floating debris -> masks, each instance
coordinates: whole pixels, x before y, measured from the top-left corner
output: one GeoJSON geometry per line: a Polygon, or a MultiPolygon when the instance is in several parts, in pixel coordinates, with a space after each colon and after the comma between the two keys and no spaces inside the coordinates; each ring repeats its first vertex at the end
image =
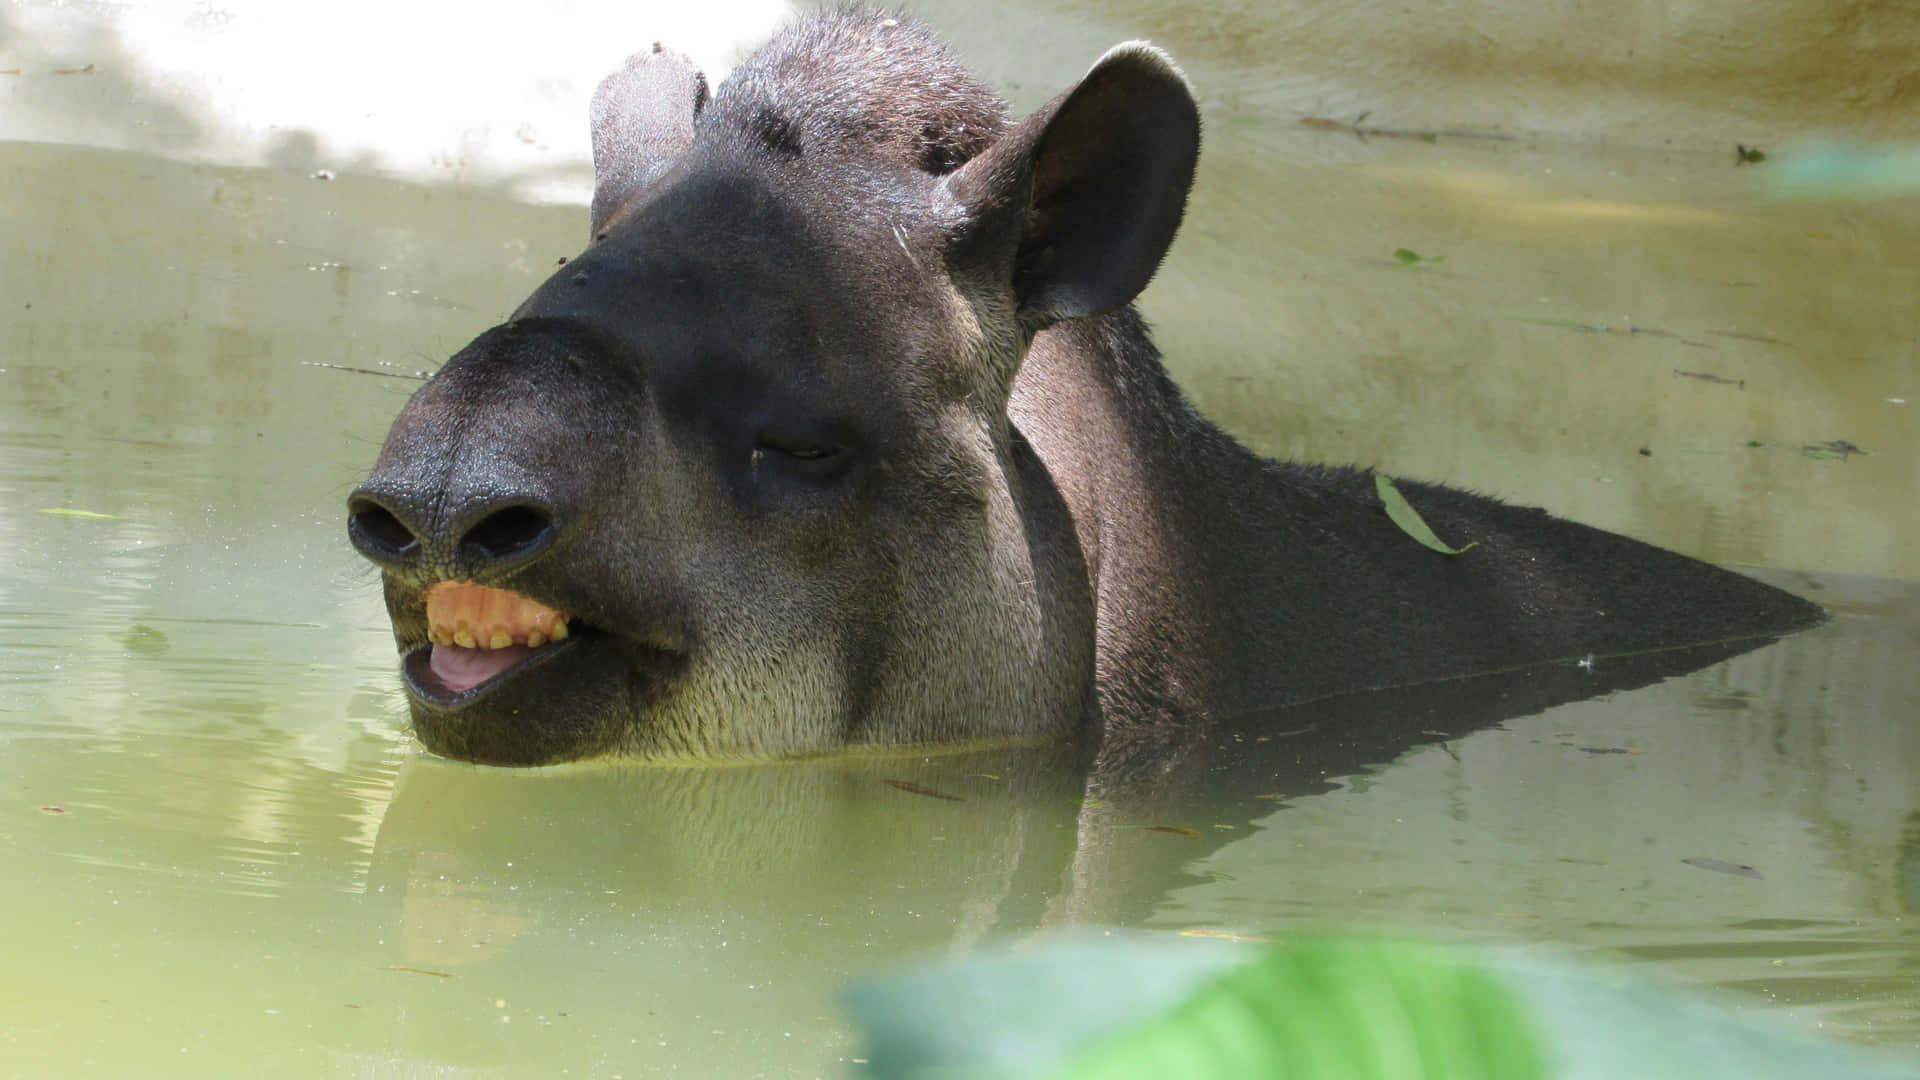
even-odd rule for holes
{"type": "Polygon", "coordinates": [[[1741,379],[1734,379],[1711,373],[1674,369],[1673,374],[1678,377],[1688,378],[1719,385],[1729,385],[1744,389],[1745,381],[1741,379]]]}
{"type": "Polygon", "coordinates": [[[1759,880],[1763,880],[1763,876],[1752,866],[1737,864],[1709,857],[1690,857],[1680,860],[1686,864],[1701,869],[1759,880]]]}
{"type": "Polygon", "coordinates": [[[47,515],[82,520],[125,520],[122,516],[66,507],[57,507],[53,508],[41,508],[39,512],[47,515]]]}
{"type": "Polygon", "coordinates": [[[1767,161],[1767,154],[1758,147],[1751,147],[1741,144],[1736,144],[1736,166],[1748,164],[1757,164],[1767,161]]]}
{"type": "Polygon", "coordinates": [[[1403,139],[1433,144],[1443,137],[1454,139],[1474,139],[1490,141],[1511,141],[1512,136],[1483,131],[1459,130],[1399,129],[1364,125],[1371,112],[1363,112],[1351,121],[1342,121],[1322,116],[1306,116],[1301,118],[1301,126],[1314,130],[1353,135],[1363,141],[1369,138],[1403,139]]]}
{"type": "Polygon", "coordinates": [[[1761,334],[1737,331],[1705,331],[1709,335],[1775,345],[1788,348],[1796,348],[1791,343],[1777,338],[1761,334]]]}
{"type": "Polygon", "coordinates": [[[885,783],[893,788],[910,793],[948,801],[964,801],[963,797],[942,792],[910,781],[893,779],[885,779],[885,783]]]}
{"type": "Polygon", "coordinates": [[[1439,256],[1423,257],[1413,250],[1406,248],[1398,248],[1393,253],[1394,260],[1404,265],[1416,265],[1424,263],[1434,264],[1443,263],[1447,257],[1439,256]]]}
{"type": "Polygon", "coordinates": [[[1525,316],[1514,316],[1512,321],[1619,337],[1648,337],[1672,340],[1691,347],[1713,349],[1711,344],[1690,339],[1672,331],[1657,328],[1584,323],[1573,320],[1525,316]]]}
{"type": "Polygon", "coordinates": [[[1867,452],[1849,441],[1843,439],[1824,442],[1804,444],[1800,449],[1803,455],[1818,460],[1840,460],[1844,462],[1852,456],[1857,455],[1865,456],[1867,452]]]}
{"type": "Polygon", "coordinates": [[[424,381],[429,377],[429,373],[422,371],[413,373],[391,372],[354,367],[326,362],[302,361],[301,365],[361,374],[415,381],[424,381]]]}

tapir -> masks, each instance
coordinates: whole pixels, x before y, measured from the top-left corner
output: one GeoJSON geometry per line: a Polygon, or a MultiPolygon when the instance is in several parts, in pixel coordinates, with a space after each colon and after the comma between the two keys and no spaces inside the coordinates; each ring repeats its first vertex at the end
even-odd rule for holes
{"type": "Polygon", "coordinates": [[[1371,471],[1261,459],[1197,412],[1172,381],[1132,303],[1154,274],[1180,224],[1200,149],[1200,115],[1186,79],[1164,52],[1141,42],[1115,46],[1074,86],[1022,120],[923,29],[899,16],[853,10],[803,16],[714,88],[679,54],[655,46],[601,83],[591,105],[595,176],[589,243],[513,312],[450,359],[405,405],[348,512],[351,541],[380,568],[416,734],[433,753],[478,762],[529,766],[598,756],[666,759],[788,756],[853,748],[1064,738],[1249,717],[1320,698],[1594,657],[1775,637],[1819,620],[1816,605],[1748,577],[1610,533],[1447,487],[1401,481],[1396,491],[1458,555],[1426,548],[1390,517],[1371,471]]]}

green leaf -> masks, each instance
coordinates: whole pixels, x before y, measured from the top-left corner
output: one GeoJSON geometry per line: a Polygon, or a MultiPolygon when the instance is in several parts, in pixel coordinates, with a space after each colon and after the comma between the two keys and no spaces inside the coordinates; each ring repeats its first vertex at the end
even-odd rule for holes
{"type": "Polygon", "coordinates": [[[1454,548],[1441,541],[1419,514],[1399,492],[1389,477],[1376,472],[1375,477],[1376,491],[1389,518],[1408,535],[1423,545],[1437,552],[1457,556],[1476,546],[1478,541],[1471,542],[1460,548],[1454,548]]]}
{"type": "Polygon", "coordinates": [[[42,508],[40,513],[61,517],[88,520],[124,520],[121,516],[64,507],[42,508]]]}
{"type": "Polygon", "coordinates": [[[170,646],[167,636],[161,631],[149,626],[135,623],[119,640],[129,651],[151,655],[156,655],[166,652],[170,646]]]}
{"type": "Polygon", "coordinates": [[[863,1076],[883,1080],[1203,1080],[1469,1080],[1619,1080],[1798,1080],[1920,1080],[1920,1069],[1799,1033],[1770,1010],[1747,1019],[1750,1002],[1729,1009],[1625,980],[1615,974],[1539,962],[1515,949],[1496,953],[1357,936],[1319,936],[1257,947],[1163,935],[1119,934],[998,951],[852,987],[846,998],[869,1041],[863,1076]]]}
{"type": "Polygon", "coordinates": [[[1265,948],[1154,1022],[1110,1038],[1074,1058],[1053,1080],[1154,1080],[1165,1077],[1203,1078],[1290,1077],[1390,1080],[1425,1077],[1482,1080],[1530,1080],[1546,1075],[1530,1022],[1514,995],[1491,975],[1463,965],[1432,946],[1328,938],[1265,948]]]}
{"type": "Polygon", "coordinates": [[[1399,248],[1394,251],[1393,258],[1404,265],[1413,265],[1423,263],[1440,263],[1445,261],[1445,256],[1424,257],[1409,248],[1399,248]]]}

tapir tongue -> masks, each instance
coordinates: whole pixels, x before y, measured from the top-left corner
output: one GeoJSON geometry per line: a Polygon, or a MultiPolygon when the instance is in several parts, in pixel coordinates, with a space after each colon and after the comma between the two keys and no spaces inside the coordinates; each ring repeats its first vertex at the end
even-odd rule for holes
{"type": "Polygon", "coordinates": [[[428,659],[430,669],[450,693],[459,694],[496,676],[528,657],[534,650],[526,646],[518,645],[497,649],[466,648],[456,645],[432,644],[428,659]]]}

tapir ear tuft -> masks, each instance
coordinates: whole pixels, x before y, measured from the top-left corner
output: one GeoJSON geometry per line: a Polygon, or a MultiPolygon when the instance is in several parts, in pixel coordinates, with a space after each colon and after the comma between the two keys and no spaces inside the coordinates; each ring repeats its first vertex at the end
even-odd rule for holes
{"type": "Polygon", "coordinates": [[[951,177],[947,188],[968,221],[956,238],[967,259],[1012,260],[997,271],[1009,274],[1022,319],[1036,329],[1060,320],[1110,311],[1132,301],[1150,280],[1178,230],[1197,162],[1200,136],[1199,113],[1185,77],[1164,52],[1141,41],[1110,49],[1075,87],[1040,110],[951,177]]]}
{"type": "Polygon", "coordinates": [[[708,84],[689,59],[656,43],[650,51],[632,55],[622,68],[601,81],[590,107],[595,181],[590,217],[592,237],[597,238],[627,213],[688,149],[693,139],[695,119],[708,101],[708,84]]]}

